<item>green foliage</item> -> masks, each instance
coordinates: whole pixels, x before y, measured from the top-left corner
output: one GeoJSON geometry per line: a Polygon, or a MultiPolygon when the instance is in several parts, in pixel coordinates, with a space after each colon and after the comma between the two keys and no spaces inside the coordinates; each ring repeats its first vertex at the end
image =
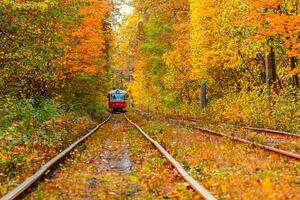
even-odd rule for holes
{"type": "Polygon", "coordinates": [[[165,76],[166,72],[166,65],[164,61],[162,56],[167,52],[170,47],[169,41],[165,39],[169,37],[172,31],[172,23],[166,23],[162,15],[161,18],[152,17],[146,22],[144,30],[145,32],[145,37],[141,44],[140,48],[145,54],[149,56],[149,67],[145,69],[144,73],[149,75],[151,82],[149,80],[149,85],[154,85],[162,91],[164,87],[163,77],[165,76]]]}
{"type": "MultiPolygon", "coordinates": [[[[4,185],[12,181],[18,181],[14,175],[21,173],[23,177],[32,171],[30,170],[40,168],[40,164],[48,160],[54,156],[64,148],[93,126],[95,124],[86,116],[80,115],[63,110],[64,106],[60,103],[56,101],[41,97],[33,99],[23,99],[19,100],[11,98],[1,99],[0,104],[0,145],[1,149],[0,154],[1,158],[0,165],[0,173],[5,175],[3,182],[4,185]]],[[[2,194],[1,189],[0,194],[2,194]]]]}
{"type": "Polygon", "coordinates": [[[24,3],[12,1],[5,1],[0,3],[1,16],[0,17],[1,26],[0,31],[0,72],[2,75],[0,78],[0,95],[13,95],[22,98],[32,98],[36,96],[43,96],[48,97],[53,95],[54,90],[62,86],[63,78],[61,74],[66,70],[63,65],[61,59],[67,46],[69,41],[65,39],[64,29],[74,24],[78,19],[75,15],[79,7],[74,4],[59,3],[58,1],[34,2],[32,1],[24,3]]]}
{"type": "Polygon", "coordinates": [[[190,169],[190,163],[188,161],[184,160],[182,163],[183,165],[186,169],[190,169]]]}
{"type": "Polygon", "coordinates": [[[83,114],[85,113],[95,119],[101,117],[106,111],[106,102],[107,104],[106,94],[107,90],[108,92],[110,75],[108,74],[101,76],[91,76],[87,74],[78,74],[72,81],[64,90],[62,94],[61,100],[66,103],[66,110],[77,112],[83,114]]]}
{"type": "Polygon", "coordinates": [[[166,107],[166,108],[170,109],[174,109],[174,107],[177,107],[180,103],[177,97],[176,99],[176,96],[174,96],[170,94],[171,95],[166,95],[163,100],[163,102],[166,107]]]}
{"type": "Polygon", "coordinates": [[[0,130],[5,131],[3,130],[13,126],[17,126],[17,122],[22,124],[21,128],[25,131],[35,128],[34,125],[39,124],[50,119],[55,117],[59,115],[59,107],[58,103],[51,101],[47,99],[40,98],[39,100],[35,99],[24,99],[20,100],[12,99],[2,99],[0,102],[1,105],[0,110],[1,114],[0,117],[0,121],[1,125],[0,130]]]}
{"type": "Polygon", "coordinates": [[[150,55],[154,55],[161,56],[166,52],[169,45],[169,44],[164,41],[163,39],[169,35],[172,31],[172,24],[170,23],[165,23],[162,17],[161,18],[157,18],[151,17],[149,21],[146,24],[144,29],[145,31],[145,40],[141,47],[142,50],[150,55]]]}

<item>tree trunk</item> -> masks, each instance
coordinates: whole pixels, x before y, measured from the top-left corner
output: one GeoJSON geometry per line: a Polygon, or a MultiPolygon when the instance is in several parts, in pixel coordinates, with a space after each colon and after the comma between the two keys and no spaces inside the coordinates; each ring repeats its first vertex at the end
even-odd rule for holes
{"type": "MultiPolygon", "coordinates": [[[[295,86],[299,88],[300,88],[299,79],[297,75],[298,74],[296,74],[292,76],[293,84],[295,86]]],[[[296,68],[297,64],[297,59],[296,57],[292,57],[290,60],[291,64],[291,70],[294,70],[296,68]]]]}
{"type": "Polygon", "coordinates": [[[273,47],[270,47],[270,52],[266,52],[266,59],[265,63],[266,71],[266,82],[268,86],[270,86],[276,81],[277,75],[276,70],[275,53],[273,47]]]}
{"type": "Polygon", "coordinates": [[[202,109],[206,108],[207,104],[207,95],[206,97],[207,93],[207,88],[205,83],[204,83],[202,84],[201,85],[201,107],[202,109]]]}

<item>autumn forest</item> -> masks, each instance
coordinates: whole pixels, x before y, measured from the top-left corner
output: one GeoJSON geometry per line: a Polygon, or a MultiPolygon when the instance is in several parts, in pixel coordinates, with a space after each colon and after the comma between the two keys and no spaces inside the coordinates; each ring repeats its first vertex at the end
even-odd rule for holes
{"type": "Polygon", "coordinates": [[[32,175],[46,163],[97,126],[95,134],[83,142],[70,153],[53,173],[38,183],[28,191],[21,191],[24,199],[197,199],[290,199],[299,199],[300,117],[300,0],[230,0],[226,1],[212,0],[0,0],[0,198],[7,194],[32,175]],[[206,188],[215,197],[208,197],[199,191],[178,171],[171,168],[176,164],[169,164],[158,150],[146,151],[153,148],[126,120],[136,122],[172,155],[189,175],[206,188]],[[108,94],[114,87],[126,92],[127,114],[110,114],[108,107],[108,94]],[[243,143],[232,142],[238,138],[284,151],[287,157],[243,143]],[[203,133],[207,131],[224,138],[216,139],[203,133]],[[106,124],[96,125],[111,117],[106,124]],[[269,135],[268,131],[272,131],[279,135],[269,135]]]}

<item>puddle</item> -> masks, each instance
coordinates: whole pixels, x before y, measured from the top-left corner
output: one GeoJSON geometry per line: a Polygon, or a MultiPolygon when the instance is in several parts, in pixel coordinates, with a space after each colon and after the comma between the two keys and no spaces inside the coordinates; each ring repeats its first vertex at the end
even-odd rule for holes
{"type": "MultiPolygon", "coordinates": [[[[132,164],[128,149],[127,143],[126,140],[125,133],[123,133],[122,140],[123,141],[114,141],[110,138],[107,139],[105,143],[104,152],[103,152],[101,164],[98,166],[100,167],[107,170],[115,170],[123,173],[128,174],[131,172],[132,168],[132,164]]],[[[112,125],[113,130],[116,131],[121,131],[117,129],[120,129],[121,127],[117,125],[120,123],[116,122],[112,125]]]]}
{"type": "Polygon", "coordinates": [[[89,188],[94,189],[96,189],[98,184],[97,181],[97,179],[96,178],[92,178],[88,181],[89,187],[89,188]]]}

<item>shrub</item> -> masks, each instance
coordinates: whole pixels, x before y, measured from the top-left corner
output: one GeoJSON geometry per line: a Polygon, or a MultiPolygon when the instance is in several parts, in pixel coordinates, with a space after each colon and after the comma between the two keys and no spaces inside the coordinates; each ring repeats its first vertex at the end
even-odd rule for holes
{"type": "MultiPolygon", "coordinates": [[[[2,181],[1,186],[9,185],[11,181],[21,182],[19,178],[23,179],[39,168],[41,164],[45,162],[54,156],[64,148],[73,142],[95,125],[89,116],[80,116],[75,113],[65,111],[61,103],[51,100],[42,98],[34,99],[21,99],[19,100],[11,98],[9,99],[2,99],[0,103],[0,155],[1,159],[0,164],[0,173],[5,175],[2,181]]],[[[0,196],[3,195],[0,189],[0,196]]]]}
{"type": "Polygon", "coordinates": [[[300,131],[300,101],[299,99],[300,91],[294,91],[292,96],[290,90],[286,90],[279,94],[273,94],[269,100],[266,95],[267,94],[256,92],[257,91],[234,93],[233,92],[226,94],[223,98],[210,102],[208,109],[205,112],[206,117],[214,122],[225,123],[229,123],[239,125],[245,125],[259,127],[264,127],[295,132],[300,131]]]}

